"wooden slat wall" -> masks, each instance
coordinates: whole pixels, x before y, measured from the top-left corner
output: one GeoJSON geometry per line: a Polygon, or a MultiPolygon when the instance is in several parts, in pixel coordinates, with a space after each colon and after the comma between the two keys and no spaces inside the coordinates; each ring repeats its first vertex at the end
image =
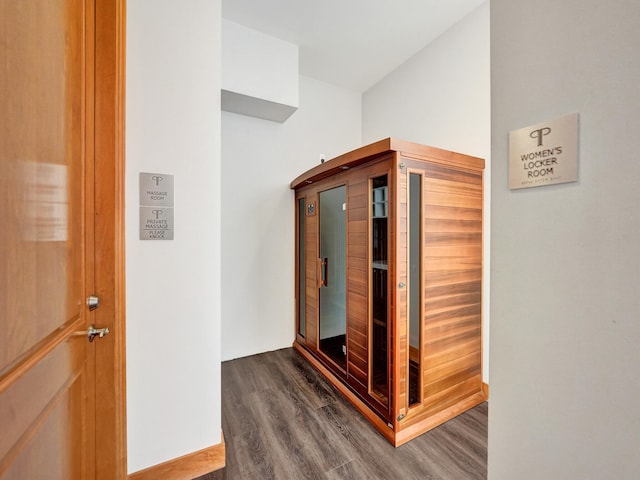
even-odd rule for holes
{"type": "Polygon", "coordinates": [[[424,232],[423,257],[424,312],[422,349],[423,373],[423,408],[428,409],[436,406],[440,410],[482,390],[481,352],[482,230],[482,213],[483,201],[481,172],[469,172],[443,166],[427,165],[423,185],[424,232]]]}
{"type": "Polygon", "coordinates": [[[390,164],[390,156],[386,157],[356,171],[350,171],[348,175],[349,180],[347,197],[348,211],[347,224],[348,242],[347,289],[347,308],[348,324],[347,339],[348,365],[347,370],[350,382],[355,380],[360,384],[363,391],[367,393],[369,386],[369,343],[370,335],[369,328],[370,292],[369,277],[370,255],[369,248],[371,231],[369,226],[370,216],[370,204],[369,179],[378,176],[389,174],[390,164]]]}
{"type": "Polygon", "coordinates": [[[317,207],[318,199],[317,194],[310,194],[306,199],[306,205],[314,204],[314,213],[305,215],[305,269],[306,273],[305,286],[306,293],[305,300],[305,309],[306,325],[305,332],[307,345],[315,350],[317,348],[318,316],[318,286],[317,271],[318,245],[318,236],[319,232],[318,225],[317,207]]]}
{"type": "MultiPolygon", "coordinates": [[[[388,176],[389,186],[392,181],[392,166],[393,154],[389,154],[367,165],[349,172],[348,216],[348,230],[349,254],[347,278],[348,290],[348,322],[349,328],[347,334],[348,350],[348,382],[355,387],[354,379],[361,385],[360,389],[364,399],[389,422],[393,403],[393,394],[389,395],[389,402],[384,406],[376,395],[369,395],[371,372],[371,301],[372,295],[370,261],[371,228],[370,206],[371,200],[370,179],[384,175],[388,176]]],[[[392,338],[393,324],[393,315],[389,314],[389,338],[387,342],[388,347],[390,392],[393,391],[393,370],[392,353],[394,346],[392,338]]],[[[393,302],[394,293],[392,276],[394,259],[389,257],[389,304],[393,302]]],[[[390,216],[388,232],[390,255],[393,250],[393,223],[390,216]]],[[[393,208],[395,199],[389,197],[389,213],[393,208]]]]}
{"type": "Polygon", "coordinates": [[[369,298],[368,277],[368,242],[369,230],[368,226],[369,208],[368,179],[364,174],[350,179],[347,196],[348,210],[347,227],[348,235],[347,296],[347,323],[348,327],[347,338],[348,365],[347,370],[351,381],[355,379],[361,384],[362,389],[367,390],[369,374],[368,365],[369,361],[368,322],[369,298]]]}
{"type": "MultiPolygon", "coordinates": [[[[395,402],[394,409],[397,414],[405,415],[408,404],[408,363],[409,357],[408,348],[409,344],[408,335],[408,278],[408,220],[408,176],[405,169],[399,170],[396,161],[396,168],[393,174],[393,182],[389,185],[395,185],[394,193],[395,203],[394,216],[395,220],[389,223],[389,236],[393,239],[392,252],[395,252],[394,268],[390,269],[391,283],[390,293],[395,291],[395,295],[391,294],[389,299],[391,303],[392,313],[390,318],[394,319],[392,324],[393,340],[390,344],[394,350],[391,363],[393,393],[392,397],[395,402]],[[406,285],[400,289],[399,284],[406,285]]],[[[397,422],[397,416],[393,423],[397,422]]]]}

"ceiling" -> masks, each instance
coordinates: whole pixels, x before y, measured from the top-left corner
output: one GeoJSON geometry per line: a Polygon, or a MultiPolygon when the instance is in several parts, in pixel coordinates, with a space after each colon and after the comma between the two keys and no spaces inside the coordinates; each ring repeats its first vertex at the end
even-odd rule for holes
{"type": "Polygon", "coordinates": [[[222,0],[222,16],[226,19],[299,46],[299,60],[300,74],[359,92],[364,92],[423,48],[458,21],[487,0],[222,0]]]}

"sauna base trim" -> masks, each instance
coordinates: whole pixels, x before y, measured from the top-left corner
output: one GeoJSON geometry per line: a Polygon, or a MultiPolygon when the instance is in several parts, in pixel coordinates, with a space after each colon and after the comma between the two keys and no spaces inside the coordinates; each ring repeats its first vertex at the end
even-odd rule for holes
{"type": "Polygon", "coordinates": [[[390,443],[397,447],[421,435],[487,400],[487,396],[484,390],[471,395],[452,405],[404,428],[401,421],[397,432],[381,418],[355,393],[339,378],[319,361],[307,348],[294,341],[293,348],[299,353],[335,388],[384,436],[390,443]]]}

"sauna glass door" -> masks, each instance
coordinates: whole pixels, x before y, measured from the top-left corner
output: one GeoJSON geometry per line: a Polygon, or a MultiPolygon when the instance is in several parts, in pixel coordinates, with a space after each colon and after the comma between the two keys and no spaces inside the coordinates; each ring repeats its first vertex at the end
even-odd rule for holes
{"type": "Polygon", "coordinates": [[[320,271],[319,304],[320,308],[319,321],[319,349],[344,370],[346,366],[346,186],[342,186],[327,190],[319,193],[319,218],[320,256],[319,261],[320,271]]]}

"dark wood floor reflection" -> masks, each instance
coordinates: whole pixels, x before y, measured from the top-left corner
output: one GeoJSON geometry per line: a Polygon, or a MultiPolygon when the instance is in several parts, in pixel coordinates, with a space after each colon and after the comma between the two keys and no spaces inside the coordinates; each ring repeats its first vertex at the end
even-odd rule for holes
{"type": "Polygon", "coordinates": [[[288,348],[222,363],[222,420],[226,446],[226,468],[204,476],[197,480],[286,480],[315,479],[399,480],[473,480],[486,478],[487,450],[487,403],[483,404],[402,446],[395,449],[339,394],[291,348],[288,348]]]}

